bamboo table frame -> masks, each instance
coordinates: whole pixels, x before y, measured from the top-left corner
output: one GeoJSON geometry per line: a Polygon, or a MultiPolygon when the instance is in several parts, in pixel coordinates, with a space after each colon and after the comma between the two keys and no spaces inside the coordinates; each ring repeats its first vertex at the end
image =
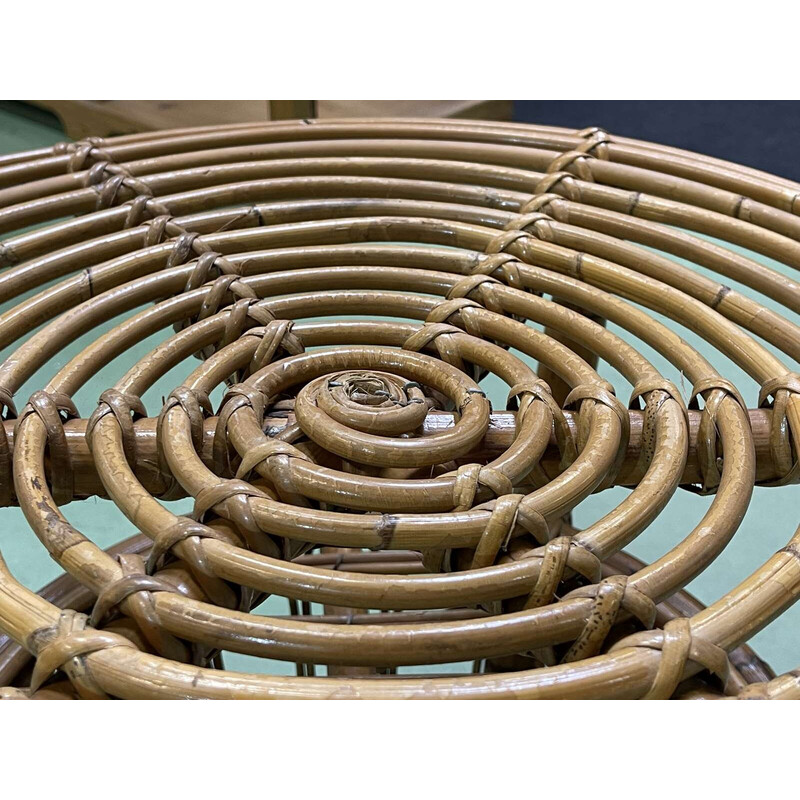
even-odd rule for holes
{"type": "Polygon", "coordinates": [[[34,595],[0,567],[0,677],[7,697],[565,697],[796,697],[798,675],[776,677],[743,643],[795,600],[800,590],[798,536],[726,597],[704,609],[682,588],[720,555],[744,516],[754,486],[798,482],[795,435],[800,423],[800,380],[790,366],[800,353],[800,328],[751,296],[760,293],[796,312],[800,307],[800,283],[725,246],[734,245],[800,267],[800,186],[748,168],[603,132],[484,122],[401,120],[306,120],[131,135],[0,157],[0,233],[0,300],[16,304],[0,316],[0,346],[16,348],[0,366],[0,501],[20,504],[33,532],[72,580],[34,595]],[[680,486],[715,495],[705,515],[680,543],[651,564],[634,563],[622,549],[651,524],[680,486]],[[97,493],[111,498],[144,535],[106,553],[68,522],[59,506],[97,493]],[[106,392],[89,420],[81,420],[71,397],[100,369],[156,333],[162,340],[106,392]],[[648,309],[699,335],[757,382],[760,408],[748,409],[738,389],[648,309]],[[590,494],[618,484],[632,488],[621,504],[583,531],[573,529],[568,514],[590,494]],[[246,675],[222,669],[221,649],[295,662],[299,676],[246,675]],[[97,329],[95,340],[29,398],[14,395],[71,340],[97,329]],[[152,417],[140,399],[153,383],[194,354],[202,360],[152,417]],[[652,348],[692,383],[688,399],[636,348],[604,326],[605,319],[652,348]],[[474,660],[473,675],[396,676],[397,667],[474,660]],[[493,411],[480,383],[490,372],[508,386],[509,412],[493,411]],[[289,598],[290,615],[265,617],[250,612],[269,593],[289,598]],[[599,363],[612,365],[633,388],[626,404],[597,372],[599,363]],[[160,500],[192,496],[193,515],[175,516],[160,500]],[[719,282],[673,259],[685,259],[721,276],[719,282]],[[226,388],[215,414],[208,395],[226,388]],[[744,295],[723,281],[734,280],[753,290],[744,295]]]}

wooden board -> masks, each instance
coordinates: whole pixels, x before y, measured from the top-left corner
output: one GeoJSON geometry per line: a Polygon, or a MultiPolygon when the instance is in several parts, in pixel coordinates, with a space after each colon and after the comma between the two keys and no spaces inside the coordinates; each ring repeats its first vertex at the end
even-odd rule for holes
{"type": "Polygon", "coordinates": [[[511,119],[511,101],[419,100],[317,100],[188,101],[176,100],[38,100],[29,102],[53,112],[61,121],[68,136],[76,140],[92,135],[102,137],[151,130],[230,123],[313,117],[327,118],[340,117],[396,117],[400,116],[423,117],[464,117],[490,119],[511,119]]]}

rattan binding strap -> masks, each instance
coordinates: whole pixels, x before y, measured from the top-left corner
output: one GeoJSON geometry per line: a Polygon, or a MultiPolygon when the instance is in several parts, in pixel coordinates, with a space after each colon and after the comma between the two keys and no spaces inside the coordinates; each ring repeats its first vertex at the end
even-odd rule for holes
{"type": "Polygon", "coordinates": [[[721,600],[705,608],[683,588],[722,554],[746,512],[754,487],[797,483],[800,422],[800,329],[773,308],[800,311],[800,283],[754,259],[754,253],[800,268],[800,185],[741,166],[608,133],[500,123],[401,119],[281,122],[179,130],[73,143],[0,158],[0,348],[0,503],[24,510],[31,550],[43,545],[66,574],[35,595],[0,563],[0,696],[10,698],[550,698],[793,697],[800,695],[798,673],[776,677],[744,642],[800,596],[800,533],[721,600]],[[703,517],[654,563],[642,564],[624,550],[660,513],[679,488],[713,495],[703,517]],[[62,506],[109,497],[141,533],[105,551],[83,534],[62,506]],[[660,318],[690,330],[753,379],[759,407],[748,409],[739,388],[660,318]],[[630,488],[618,505],[584,530],[573,528],[571,513],[589,495],[616,485],[630,488]],[[224,668],[224,651],[293,663],[296,674],[242,673],[224,668]],[[110,377],[89,405],[75,394],[99,374],[110,377]],[[631,386],[629,401],[599,374],[609,366],[631,386]],[[253,613],[273,595],[288,602],[288,613],[253,613]],[[167,501],[190,498],[183,515],[167,501]],[[63,354],[82,335],[85,348],[63,354]]]}

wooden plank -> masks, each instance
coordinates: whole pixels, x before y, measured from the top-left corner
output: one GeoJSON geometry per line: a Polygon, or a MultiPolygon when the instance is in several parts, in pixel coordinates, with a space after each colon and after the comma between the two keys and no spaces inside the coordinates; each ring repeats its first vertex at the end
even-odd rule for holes
{"type": "Polygon", "coordinates": [[[349,117],[449,117],[493,119],[511,119],[512,101],[426,100],[271,100],[228,101],[224,100],[192,101],[170,100],[37,100],[27,102],[53,112],[61,121],[68,136],[73,139],[81,139],[91,135],[103,137],[152,130],[242,122],[255,122],[273,119],[287,119],[349,117]]]}

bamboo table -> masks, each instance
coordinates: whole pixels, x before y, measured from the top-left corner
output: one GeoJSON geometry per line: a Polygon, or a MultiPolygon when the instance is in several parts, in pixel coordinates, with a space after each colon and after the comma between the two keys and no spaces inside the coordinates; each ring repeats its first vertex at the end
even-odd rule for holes
{"type": "Polygon", "coordinates": [[[0,302],[0,345],[10,354],[0,365],[0,503],[20,505],[30,530],[67,574],[36,594],[21,586],[0,562],[0,696],[8,698],[786,698],[800,695],[800,672],[779,677],[744,643],[800,596],[800,533],[730,593],[705,608],[683,588],[719,557],[742,521],[754,487],[798,483],[800,327],[755,298],[800,311],[800,283],[747,256],[740,248],[800,267],[800,185],[728,162],[603,132],[489,122],[365,119],[262,123],[137,134],[0,156],[0,302]],[[625,552],[679,489],[714,495],[701,521],[659,559],[646,565],[625,552]],[[68,521],[61,507],[97,496],[110,498],[141,533],[105,552],[68,521]],[[660,317],[693,332],[748,375],[760,389],[758,408],[748,408],[739,389],[660,317]],[[587,497],[616,485],[631,489],[618,505],[583,531],[572,526],[571,513],[587,497]],[[224,669],[222,650],[294,663],[297,676],[238,673],[224,669]],[[83,416],[72,399],[88,380],[119,362],[127,369],[83,416]],[[184,376],[157,408],[146,409],[141,397],[174,369],[184,376]],[[286,597],[286,615],[252,613],[265,597],[286,597]],[[417,667],[468,661],[471,672],[418,673],[417,667]],[[654,352],[687,380],[685,393],[652,362],[654,352]],[[632,387],[623,400],[601,373],[611,367],[632,387]],[[60,357],[67,345],[88,333],[92,340],[77,356],[60,357]],[[192,514],[175,514],[167,501],[191,497],[192,514]],[[501,383],[506,410],[492,405],[488,384],[501,383]]]}

